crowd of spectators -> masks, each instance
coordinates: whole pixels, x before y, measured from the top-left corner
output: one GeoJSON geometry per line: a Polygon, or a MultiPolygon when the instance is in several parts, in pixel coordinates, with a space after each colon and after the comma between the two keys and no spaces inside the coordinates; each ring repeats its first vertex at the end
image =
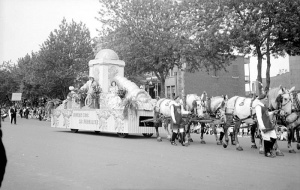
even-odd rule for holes
{"type": "MultiPolygon", "coordinates": [[[[38,119],[41,121],[46,119],[46,114],[45,107],[41,107],[43,106],[39,107],[16,107],[17,113],[17,117],[28,119],[38,119]]],[[[1,108],[1,116],[3,122],[5,118],[8,117],[10,118],[10,107],[4,107],[6,108],[1,108]]]]}

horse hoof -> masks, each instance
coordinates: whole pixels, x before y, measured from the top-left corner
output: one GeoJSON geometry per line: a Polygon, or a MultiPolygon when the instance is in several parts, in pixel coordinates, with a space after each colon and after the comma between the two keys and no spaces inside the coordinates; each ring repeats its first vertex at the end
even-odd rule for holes
{"type": "Polygon", "coordinates": [[[264,154],[265,152],[263,150],[259,150],[259,154],[264,154]]]}
{"type": "Polygon", "coordinates": [[[243,148],[241,147],[237,147],[236,150],[241,151],[243,151],[243,148]]]}
{"type": "Polygon", "coordinates": [[[227,144],[223,143],[223,148],[227,148],[227,144]]]}
{"type": "Polygon", "coordinates": [[[234,142],[231,143],[232,145],[236,145],[236,143],[234,142]]]}
{"type": "Polygon", "coordinates": [[[251,145],[251,148],[257,149],[257,146],[255,145],[251,145]]]}
{"type": "Polygon", "coordinates": [[[200,141],[201,144],[206,144],[206,142],[204,141],[200,141]]]}
{"type": "Polygon", "coordinates": [[[297,144],[297,149],[300,150],[300,144],[297,144]]]}
{"type": "Polygon", "coordinates": [[[157,140],[158,142],[162,142],[162,138],[160,137],[158,137],[157,140]]]}
{"type": "Polygon", "coordinates": [[[296,153],[296,151],[292,149],[293,150],[289,150],[289,153],[296,153]]]}
{"type": "Polygon", "coordinates": [[[193,142],[193,139],[191,138],[187,141],[192,142],[193,142]]]}
{"type": "Polygon", "coordinates": [[[183,143],[180,145],[185,146],[187,147],[189,145],[187,143],[183,143]]]}
{"type": "Polygon", "coordinates": [[[221,142],[217,142],[217,145],[222,145],[222,143],[221,142]]]}
{"type": "Polygon", "coordinates": [[[276,154],[276,156],[284,156],[284,155],[281,151],[277,151],[276,154]]]}

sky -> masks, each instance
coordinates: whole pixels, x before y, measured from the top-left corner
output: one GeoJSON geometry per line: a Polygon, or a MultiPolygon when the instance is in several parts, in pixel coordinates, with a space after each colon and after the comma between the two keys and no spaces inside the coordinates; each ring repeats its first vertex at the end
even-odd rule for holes
{"type": "Polygon", "coordinates": [[[11,61],[16,62],[18,58],[24,57],[27,53],[30,54],[39,50],[42,43],[48,39],[50,32],[59,27],[64,17],[69,23],[73,20],[78,23],[81,21],[88,27],[91,33],[91,37],[96,37],[98,33],[95,30],[101,26],[100,22],[95,19],[98,15],[99,0],[0,0],[0,63],[11,60],[11,61]]]}
{"type": "MultiPolygon", "coordinates": [[[[97,32],[96,29],[101,29],[101,23],[95,19],[98,15],[99,0],[0,0],[0,64],[4,61],[10,61],[16,63],[18,59],[32,52],[37,52],[40,48],[41,44],[48,39],[50,32],[58,28],[64,17],[66,18],[67,22],[71,22],[72,18],[76,22],[83,22],[90,30],[92,38],[97,36],[97,32]]],[[[278,59],[272,58],[271,63],[271,76],[276,76],[280,69],[287,69],[289,72],[288,59],[288,55],[284,58],[280,58],[278,59]]],[[[250,57],[250,75],[251,81],[255,81],[257,77],[257,57],[250,57]]],[[[248,75],[249,71],[247,65],[245,65],[245,75],[248,75]]],[[[263,71],[265,71],[266,65],[266,60],[263,63],[263,71]]],[[[261,77],[265,77],[265,72],[263,72],[261,77]]]]}

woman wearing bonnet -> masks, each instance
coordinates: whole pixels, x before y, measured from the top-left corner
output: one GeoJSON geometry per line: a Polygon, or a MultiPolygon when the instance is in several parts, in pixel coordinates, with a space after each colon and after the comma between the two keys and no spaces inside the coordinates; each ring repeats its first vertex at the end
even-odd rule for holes
{"type": "Polygon", "coordinates": [[[113,81],[112,80],[111,85],[109,89],[108,100],[108,106],[113,109],[113,108],[117,108],[121,106],[122,101],[120,97],[118,95],[118,87],[115,81],[113,81]]]}

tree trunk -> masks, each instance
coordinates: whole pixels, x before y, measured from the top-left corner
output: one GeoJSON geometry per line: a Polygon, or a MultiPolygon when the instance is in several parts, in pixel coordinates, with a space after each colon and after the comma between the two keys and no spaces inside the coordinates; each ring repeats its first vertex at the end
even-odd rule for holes
{"type": "Polygon", "coordinates": [[[186,107],[186,101],[185,86],[185,80],[184,73],[185,75],[185,70],[182,70],[181,72],[181,76],[182,80],[181,78],[182,83],[181,87],[182,87],[181,93],[181,97],[183,101],[183,105],[185,109],[186,107]]]}
{"type": "Polygon", "coordinates": [[[175,94],[180,96],[181,99],[182,97],[182,73],[181,68],[178,68],[177,76],[178,78],[177,86],[178,84],[177,89],[177,94],[175,94]]]}
{"type": "Polygon", "coordinates": [[[270,46],[269,48],[270,43],[269,45],[270,36],[268,36],[267,41],[267,45],[266,43],[267,49],[266,55],[267,57],[267,62],[266,77],[266,82],[265,93],[268,93],[270,85],[270,69],[271,65],[270,58],[270,46]]]}
{"type": "Polygon", "coordinates": [[[257,82],[258,88],[258,95],[261,95],[262,93],[262,79],[261,75],[262,61],[263,57],[260,49],[260,46],[256,46],[257,54],[257,61],[258,59],[257,68],[258,73],[257,76],[257,80],[258,84],[257,82]]]}
{"type": "Polygon", "coordinates": [[[161,81],[160,79],[161,85],[160,98],[165,98],[165,78],[162,74],[161,76],[161,81]]]}

